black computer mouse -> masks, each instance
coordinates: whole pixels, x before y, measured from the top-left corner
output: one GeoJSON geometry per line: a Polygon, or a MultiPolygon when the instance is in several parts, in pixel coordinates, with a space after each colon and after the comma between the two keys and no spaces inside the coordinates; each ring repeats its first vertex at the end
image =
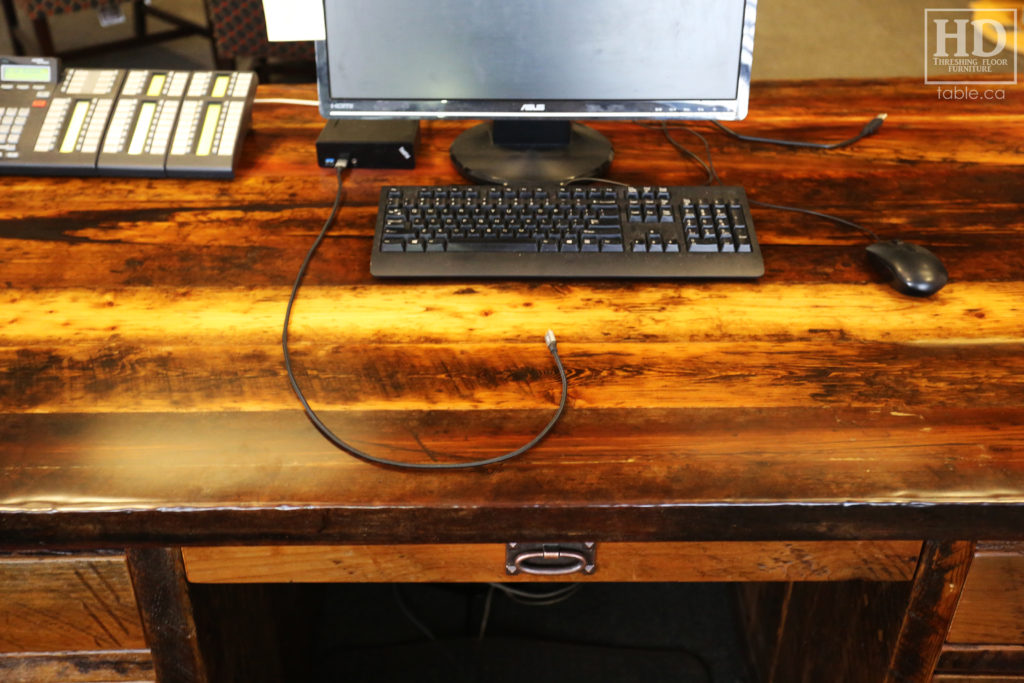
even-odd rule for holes
{"type": "Polygon", "coordinates": [[[899,240],[878,241],[867,248],[868,260],[889,279],[889,284],[901,293],[919,297],[930,296],[942,288],[948,281],[947,270],[935,254],[921,246],[899,240]]]}

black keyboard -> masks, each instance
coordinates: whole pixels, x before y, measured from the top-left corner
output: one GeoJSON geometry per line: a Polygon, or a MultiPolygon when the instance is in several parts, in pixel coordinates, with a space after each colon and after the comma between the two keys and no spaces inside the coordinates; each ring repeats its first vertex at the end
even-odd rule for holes
{"type": "Polygon", "coordinates": [[[564,186],[553,184],[523,187],[493,186],[395,186],[381,188],[370,273],[385,277],[618,278],[757,278],[765,272],[745,193],[740,187],[654,187],[564,186]]]}

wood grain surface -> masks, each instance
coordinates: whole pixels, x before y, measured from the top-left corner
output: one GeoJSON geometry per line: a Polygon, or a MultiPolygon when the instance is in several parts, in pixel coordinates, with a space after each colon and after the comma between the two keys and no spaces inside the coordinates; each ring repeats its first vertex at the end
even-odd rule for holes
{"type": "Polygon", "coordinates": [[[188,579],[194,583],[355,582],[464,582],[567,581],[600,582],[823,581],[858,580],[875,581],[907,581],[913,576],[922,544],[911,541],[820,541],[800,543],[785,542],[665,543],[596,543],[596,568],[592,575],[578,573],[545,577],[526,574],[511,576],[506,571],[506,546],[498,544],[473,544],[326,546],[248,546],[188,547],[181,549],[188,579]]]}
{"type": "Polygon", "coordinates": [[[996,649],[1002,647],[1019,651],[1024,649],[1024,547],[1018,547],[1015,552],[997,551],[980,551],[974,559],[955,617],[951,625],[947,640],[950,644],[967,645],[987,644],[996,649]]]}
{"type": "Polygon", "coordinates": [[[7,683],[51,683],[55,681],[62,683],[151,683],[155,681],[152,659],[148,650],[127,650],[123,651],[70,652],[14,655],[0,653],[0,678],[7,683]]]}
{"type": "Polygon", "coordinates": [[[908,603],[905,607],[889,666],[888,681],[928,680],[938,664],[951,620],[954,616],[977,545],[971,541],[954,541],[948,542],[928,541],[923,545],[921,557],[912,585],[908,603]]]}
{"type": "MultiPolygon", "coordinates": [[[[756,282],[472,281],[377,281],[367,271],[380,186],[459,182],[446,151],[463,122],[425,122],[415,171],[352,170],[345,181],[345,208],[313,263],[295,308],[292,335],[297,377],[332,429],[354,444],[385,457],[421,461],[489,457],[523,444],[547,422],[557,403],[559,380],[541,337],[554,329],[569,375],[570,409],[551,435],[532,452],[500,466],[467,472],[412,473],[368,465],[332,448],[304,418],[285,378],[280,345],[284,308],[298,266],[327,215],[335,190],[334,172],[316,167],[313,144],[323,122],[314,108],[258,104],[235,181],[6,178],[0,205],[0,544],[373,543],[500,542],[516,538],[677,541],[711,539],[1022,538],[1024,530],[1024,113],[1010,104],[936,102],[934,90],[911,82],[816,82],[814,98],[799,84],[755,84],[749,118],[734,127],[749,134],[831,141],[851,136],[880,110],[890,114],[881,132],[848,149],[824,152],[758,146],[731,140],[705,127],[724,181],[745,186],[752,198],[834,212],[934,250],[950,270],[950,285],[926,301],[899,296],[865,261],[865,240],[856,232],[807,217],[754,208],[767,274],[756,282]]],[[[638,184],[702,184],[702,171],[679,156],[658,132],[622,121],[596,124],[616,145],[610,178],[638,184]]],[[[260,96],[314,97],[312,87],[261,86],[260,96]]]]}
{"type": "Polygon", "coordinates": [[[143,650],[147,648],[124,556],[83,556],[62,557],[0,556],[0,653],[143,650]]]}

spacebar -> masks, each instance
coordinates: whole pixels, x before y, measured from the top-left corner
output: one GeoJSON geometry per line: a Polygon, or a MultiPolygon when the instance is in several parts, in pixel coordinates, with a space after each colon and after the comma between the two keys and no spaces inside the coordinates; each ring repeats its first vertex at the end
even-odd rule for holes
{"type": "Polygon", "coordinates": [[[448,241],[447,252],[537,252],[538,248],[537,242],[533,240],[518,241],[508,240],[470,240],[448,241]]]}

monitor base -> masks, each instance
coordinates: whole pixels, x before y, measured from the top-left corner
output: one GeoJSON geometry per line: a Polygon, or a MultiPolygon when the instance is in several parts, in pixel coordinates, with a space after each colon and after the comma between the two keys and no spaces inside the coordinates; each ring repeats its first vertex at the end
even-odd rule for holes
{"type": "Polygon", "coordinates": [[[593,129],[577,123],[541,121],[536,123],[542,134],[535,142],[522,132],[531,130],[530,122],[515,121],[518,139],[497,143],[494,138],[502,140],[507,131],[499,130],[505,122],[483,122],[463,132],[451,145],[450,154],[453,162],[461,174],[472,181],[488,184],[528,184],[532,182],[566,182],[580,178],[599,177],[607,171],[614,155],[611,143],[605,136],[593,129]],[[565,124],[565,139],[552,141],[549,135],[552,128],[565,124]]]}

